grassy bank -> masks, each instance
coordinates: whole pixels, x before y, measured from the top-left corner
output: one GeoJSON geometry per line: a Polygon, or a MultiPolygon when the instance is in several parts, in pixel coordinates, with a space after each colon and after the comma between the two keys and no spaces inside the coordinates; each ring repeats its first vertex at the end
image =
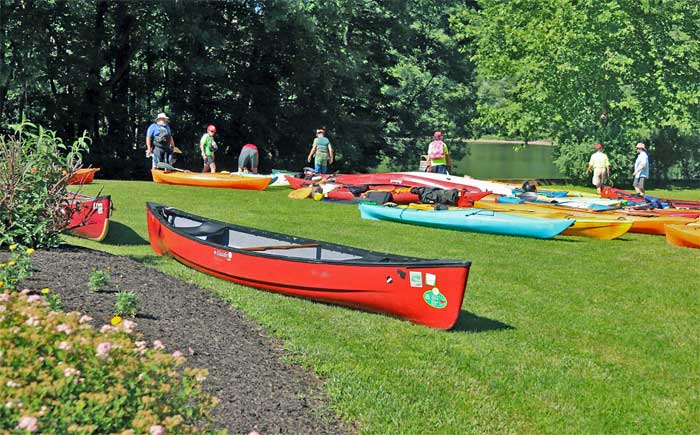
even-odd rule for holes
{"type": "MultiPolygon", "coordinates": [[[[361,220],[355,206],[286,199],[288,191],[254,192],[159,185],[148,182],[101,181],[82,190],[92,195],[101,189],[112,196],[116,208],[108,238],[101,244],[68,237],[70,243],[132,257],[168,273],[216,292],[285,341],[290,360],[312,368],[325,379],[337,413],[359,424],[362,434],[563,434],[668,434],[700,432],[700,395],[697,320],[700,314],[700,251],[667,245],[663,237],[631,234],[614,241],[564,237],[548,241],[465,233],[361,220]],[[381,251],[414,256],[471,259],[473,264],[461,317],[454,331],[438,331],[378,315],[325,305],[246,288],[203,275],[166,258],[156,257],[148,246],[144,202],[155,201],[220,220],[381,251]]],[[[700,191],[684,190],[650,193],[698,199],[700,191]]]]}

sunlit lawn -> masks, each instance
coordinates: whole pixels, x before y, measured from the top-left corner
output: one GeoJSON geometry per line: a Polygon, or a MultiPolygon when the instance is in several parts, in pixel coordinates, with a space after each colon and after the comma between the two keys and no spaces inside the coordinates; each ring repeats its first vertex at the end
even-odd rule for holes
{"type": "MultiPolygon", "coordinates": [[[[631,234],[614,241],[564,237],[548,241],[447,231],[360,219],[356,206],[287,199],[287,190],[256,192],[159,185],[148,182],[98,181],[83,189],[84,193],[111,193],[115,206],[110,233],[104,242],[96,243],[68,237],[70,243],[133,257],[168,273],[216,292],[285,341],[290,360],[313,369],[324,379],[336,412],[359,425],[362,434],[700,434],[700,251],[668,245],[663,237],[631,234]],[[203,275],[168,259],[154,256],[148,244],[144,202],[158,202],[215,219],[380,251],[430,258],[470,259],[473,263],[460,322],[452,332],[438,331],[379,315],[305,301],[243,287],[203,275]]],[[[699,190],[649,191],[659,195],[700,200],[699,190]]]]}

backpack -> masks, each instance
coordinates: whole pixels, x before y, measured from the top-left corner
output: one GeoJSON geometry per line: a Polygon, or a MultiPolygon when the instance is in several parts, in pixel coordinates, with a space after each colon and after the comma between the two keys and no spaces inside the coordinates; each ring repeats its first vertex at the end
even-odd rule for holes
{"type": "Polygon", "coordinates": [[[153,142],[154,146],[160,148],[164,149],[168,149],[170,144],[170,131],[168,127],[164,125],[160,125],[156,124],[156,130],[157,130],[153,136],[153,142]]]}
{"type": "Polygon", "coordinates": [[[440,159],[445,156],[444,148],[444,144],[445,145],[443,141],[434,141],[430,143],[428,153],[430,160],[440,159]]]}

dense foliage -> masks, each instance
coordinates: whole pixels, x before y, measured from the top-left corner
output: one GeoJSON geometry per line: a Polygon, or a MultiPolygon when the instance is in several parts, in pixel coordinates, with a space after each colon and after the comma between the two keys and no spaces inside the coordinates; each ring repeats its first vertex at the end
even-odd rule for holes
{"type": "Polygon", "coordinates": [[[31,265],[29,257],[33,251],[12,245],[13,254],[10,260],[0,265],[0,404],[0,433],[32,432],[53,433],[209,433],[209,413],[215,402],[214,398],[201,392],[201,384],[207,374],[205,370],[183,368],[184,358],[181,352],[165,353],[162,344],[156,340],[151,347],[134,332],[135,323],[119,319],[113,325],[105,325],[98,332],[91,324],[91,319],[76,312],[67,313],[56,311],[50,305],[58,305],[56,299],[51,299],[50,289],[43,289],[40,295],[29,290],[13,291],[20,280],[28,276],[31,265]]]}
{"type": "Polygon", "coordinates": [[[56,246],[60,241],[60,233],[66,227],[71,214],[71,209],[66,207],[66,187],[69,179],[82,164],[82,154],[88,151],[89,139],[84,135],[68,146],[54,132],[27,122],[9,126],[11,134],[0,137],[0,245],[10,243],[16,240],[28,246],[39,247],[56,246]]]}
{"type": "MultiPolygon", "coordinates": [[[[261,165],[302,169],[316,128],[325,125],[339,157],[334,169],[367,168],[375,164],[382,154],[402,157],[385,136],[430,135],[434,129],[468,132],[470,66],[449,36],[447,18],[451,8],[464,2],[411,2],[364,0],[333,2],[317,0],[179,1],[175,0],[142,2],[105,1],[35,2],[20,0],[0,3],[0,124],[24,115],[59,132],[64,139],[85,131],[95,140],[85,163],[100,168],[105,177],[146,177],[149,163],[145,157],[145,130],[158,112],[165,111],[170,117],[176,143],[185,154],[178,165],[194,168],[200,165],[194,146],[210,122],[217,126],[220,168],[231,169],[243,144],[253,142],[262,149],[261,165]]],[[[417,161],[414,154],[404,158],[417,161]]]]}
{"type": "Polygon", "coordinates": [[[699,126],[700,78],[700,6],[697,2],[677,1],[641,1],[623,0],[599,1],[481,0],[479,12],[466,9],[453,18],[453,26],[462,40],[477,46],[471,59],[478,65],[480,100],[479,107],[480,125],[507,135],[528,139],[544,135],[554,138],[558,146],[560,168],[569,176],[580,178],[594,143],[603,142],[608,148],[615,175],[629,172],[628,166],[634,158],[634,145],[641,141],[651,145],[652,167],[659,175],[675,161],[688,162],[698,158],[698,150],[685,138],[696,133],[699,126]]]}

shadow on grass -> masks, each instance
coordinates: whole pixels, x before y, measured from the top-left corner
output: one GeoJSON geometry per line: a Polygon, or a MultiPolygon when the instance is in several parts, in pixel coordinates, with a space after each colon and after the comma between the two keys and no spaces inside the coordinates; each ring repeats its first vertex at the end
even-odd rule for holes
{"type": "Polygon", "coordinates": [[[110,226],[107,236],[102,243],[112,245],[146,245],[150,243],[142,237],[131,228],[117,221],[111,220],[109,224],[110,226]]]}
{"type": "Polygon", "coordinates": [[[493,319],[484,318],[464,310],[462,310],[459,318],[456,324],[452,329],[452,331],[467,332],[481,332],[503,330],[508,330],[515,329],[511,326],[493,319]]]}

